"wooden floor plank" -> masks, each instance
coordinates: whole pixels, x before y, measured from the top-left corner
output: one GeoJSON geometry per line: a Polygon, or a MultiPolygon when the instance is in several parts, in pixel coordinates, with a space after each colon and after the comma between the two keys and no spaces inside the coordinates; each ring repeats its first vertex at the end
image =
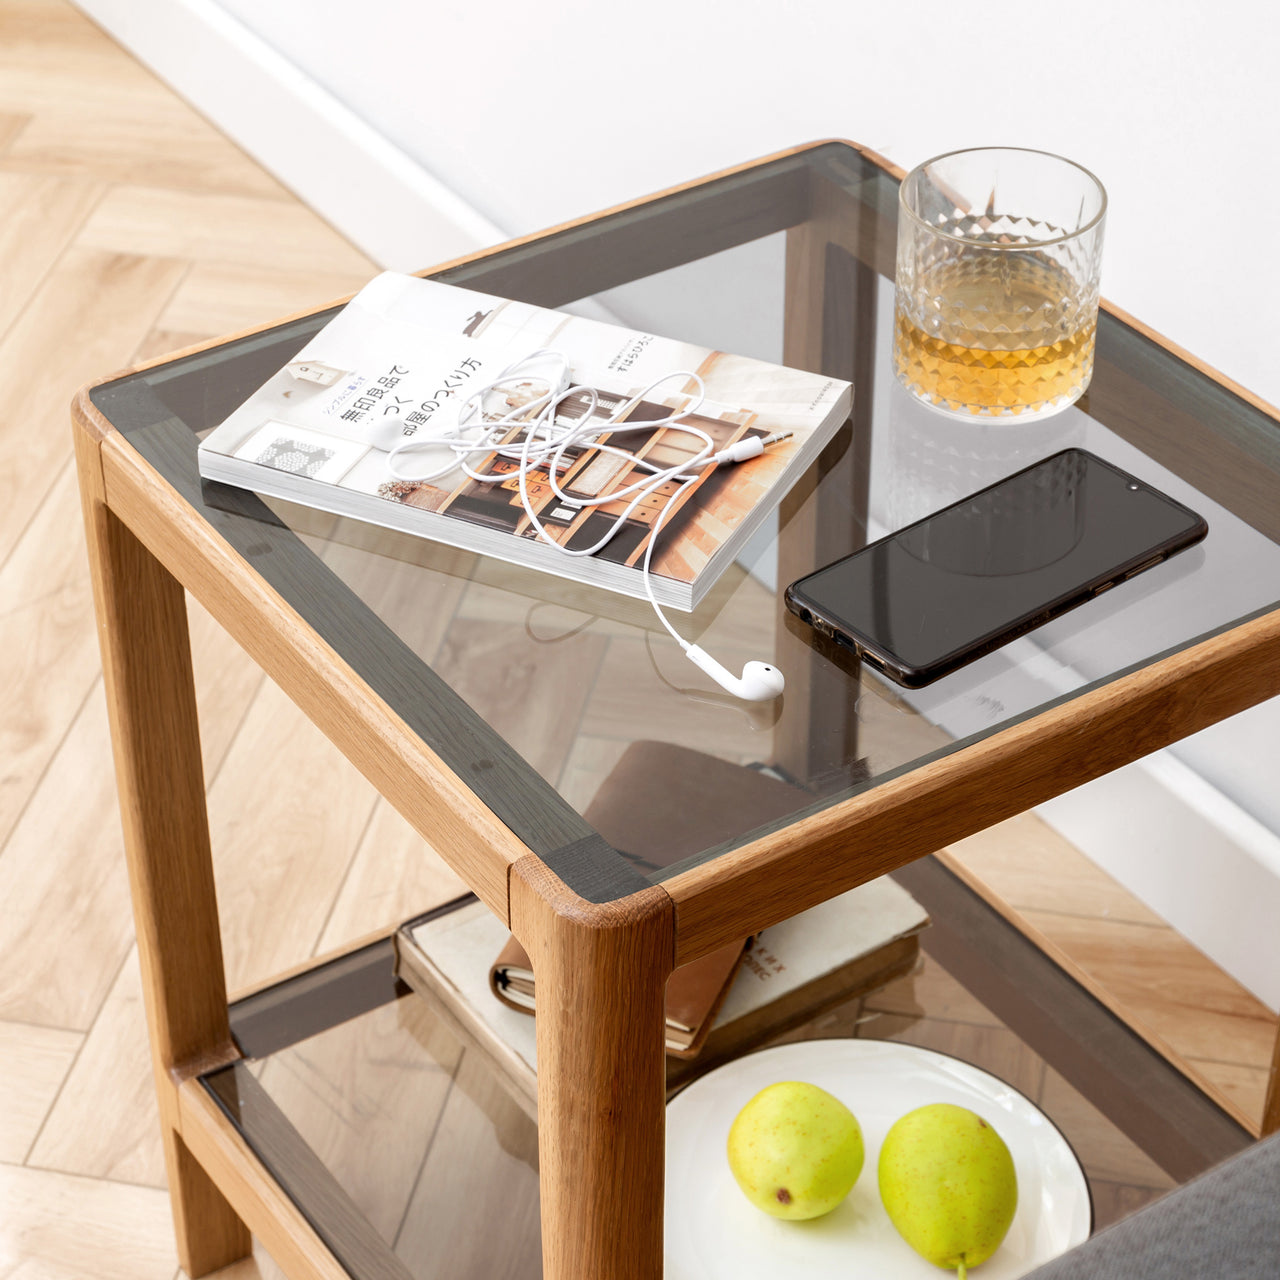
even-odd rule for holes
{"type": "Polygon", "coordinates": [[[311,956],[374,807],[378,793],[272,683],[264,683],[256,694],[231,751],[209,794],[209,810],[228,985],[234,991],[260,982],[311,956]]]}
{"type": "Polygon", "coordinates": [[[273,1056],[260,1073],[260,1083],[309,1145],[330,1169],[341,1170],[341,1185],[387,1243],[393,1242],[463,1053],[455,1038],[441,1028],[420,1000],[404,998],[356,1021],[343,1024],[273,1056]]]}
{"type": "Polygon", "coordinates": [[[269,266],[250,266],[219,261],[198,262],[184,280],[158,322],[165,329],[210,337],[252,328],[302,310],[318,307],[358,290],[371,278],[368,270],[330,270],[322,260],[307,268],[290,270],[269,266]]]}
{"type": "Polygon", "coordinates": [[[78,500],[74,470],[68,462],[63,467],[8,560],[0,568],[0,652],[5,655],[5,677],[0,686],[0,851],[101,671],[86,554],[74,522],[78,500]]]}
{"type": "MultiPolygon", "coordinates": [[[[376,267],[63,0],[0,0],[0,446],[0,641],[12,677],[0,694],[0,1020],[0,1094],[20,1100],[0,1116],[0,1272],[34,1280],[178,1278],[166,1200],[154,1185],[161,1177],[112,776],[74,497],[63,463],[70,450],[65,408],[76,386],[122,365],[351,291],[376,267]]],[[[233,986],[246,985],[311,954],[403,919],[458,891],[458,881],[197,607],[190,610],[200,715],[233,986]]],[[[581,807],[632,736],[664,736],[665,684],[700,688],[700,677],[660,634],[646,647],[623,621],[651,628],[646,605],[619,600],[607,619],[571,610],[583,593],[567,585],[560,608],[494,591],[517,571],[421,548],[428,574],[332,549],[333,564],[391,612],[406,643],[434,658],[450,618],[462,620],[445,656],[458,683],[533,753],[581,807]],[[576,743],[539,740],[540,723],[577,716],[488,686],[483,636],[498,643],[505,631],[561,646],[570,685],[594,662],[600,669],[576,743]]],[[[413,1202],[400,1227],[399,1250],[419,1276],[536,1276],[537,1204],[531,1129],[474,1065],[461,1072],[421,1178],[412,1178],[440,1097],[440,1072],[403,1041],[350,1023],[328,1063],[312,1043],[272,1070],[298,1121],[378,1213],[383,1173],[413,1202]]],[[[959,846],[962,858],[1070,946],[1135,1000],[1154,976],[1156,1013],[1202,1073],[1252,1112],[1265,1082],[1266,1028],[1176,947],[1137,950],[1140,927],[1149,944],[1160,921],[1025,818],[959,846]]],[[[891,1034],[974,1058],[1038,1095],[1089,1161],[1100,1226],[1162,1193],[1169,1181],[1054,1073],[1045,1073],[982,1006],[927,959],[918,974],[800,1034],[891,1034]]],[[[945,738],[872,681],[861,719],[873,767],[886,768],[945,738]]],[[[694,744],[738,760],[771,759],[772,723],[708,690],[694,744]]],[[[774,636],[750,631],[749,581],[727,586],[707,646],[729,665],[768,654],[774,636]]],[[[227,1280],[282,1280],[262,1253],[220,1273],[227,1280]]]]}
{"type": "MultiPolygon", "coordinates": [[[[69,404],[79,386],[127,363],[175,289],[187,267],[183,262],[154,257],[121,255],[73,247],[62,256],[16,324],[0,342],[0,444],[6,463],[0,471],[0,563],[6,558],[70,456],[69,404]]],[[[77,519],[74,507],[67,513],[69,529],[77,519]]]]}
{"type": "Polygon", "coordinates": [[[1173,930],[1104,919],[1088,919],[1045,912],[1025,912],[1026,919],[1114,996],[1128,1017],[1146,1025],[1177,1052],[1188,1058],[1228,1061],[1259,1068],[1269,1067],[1276,1031],[1276,1017],[1251,994],[1206,959],[1192,944],[1173,930]]]}
{"type": "Polygon", "coordinates": [[[202,333],[180,332],[157,328],[152,330],[143,340],[137,349],[134,358],[138,363],[147,362],[176,353],[184,349],[204,342],[208,336],[202,333]]]}
{"type": "Polygon", "coordinates": [[[557,785],[567,802],[575,807],[579,813],[584,811],[621,758],[630,742],[624,739],[595,737],[579,734],[571,750],[557,785]]]}
{"type": "MultiPolygon", "coordinates": [[[[683,710],[681,744],[742,764],[773,759],[772,709],[748,705],[712,687],[710,680],[692,666],[670,639],[655,635],[650,645],[639,639],[619,638],[612,640],[601,665],[582,719],[580,732],[599,738],[664,740],[668,736],[666,711],[673,696],[671,686],[699,691],[695,705],[683,710]]],[[[721,652],[713,649],[720,661],[725,660],[721,652]]]]}
{"type": "Polygon", "coordinates": [[[31,114],[24,112],[2,111],[0,115],[0,163],[2,163],[6,150],[20,134],[33,118],[31,114]]]}
{"type": "Polygon", "coordinates": [[[154,94],[98,99],[90,116],[78,94],[47,102],[9,146],[1,161],[9,171],[51,176],[84,174],[108,183],[155,186],[194,191],[232,192],[256,199],[271,200],[285,208],[289,193],[274,179],[252,164],[223,136],[215,132],[194,111],[172,98],[162,106],[154,94]]]}
{"type": "MultiPolygon", "coordinates": [[[[1263,1113],[1270,1076],[1269,1068],[1261,1066],[1248,1066],[1237,1063],[1188,1056],[1187,1062],[1200,1076],[1207,1080],[1247,1116],[1260,1117],[1263,1113]]],[[[1226,1053],[1235,1052],[1234,1045],[1224,1045],[1226,1053]]]]}
{"type": "Polygon", "coordinates": [[[198,602],[188,596],[187,605],[201,742],[206,784],[216,776],[251,704],[266,680],[261,670],[198,602]]]}
{"type": "Polygon", "coordinates": [[[986,1071],[1009,1084],[1034,1101],[1040,1094],[1045,1070],[1043,1061],[1007,1028],[952,1022],[932,1017],[920,1019],[884,1013],[864,1019],[859,1028],[860,1038],[886,1039],[931,1049],[960,1059],[986,1071]]]}
{"type": "Polygon", "coordinates": [[[1003,1025],[989,1010],[927,954],[922,953],[914,972],[867,996],[864,1003],[868,1012],[882,1012],[917,1018],[928,1016],[936,1019],[979,1026],[996,1027],[1003,1025]]]}
{"type": "Polygon", "coordinates": [[[177,1264],[168,1198],[164,1191],[34,1169],[0,1164],[0,1204],[3,1208],[0,1261],[6,1266],[5,1274],[31,1280],[93,1278],[97,1280],[172,1280],[177,1264]]]}
{"type": "Polygon", "coordinates": [[[1148,908],[1035,814],[1025,813],[949,847],[949,852],[1000,893],[1001,899],[1020,911],[1047,911],[1084,917],[1165,926],[1163,918],[1148,908]]]}
{"type": "Polygon", "coordinates": [[[57,1095],[83,1041],[82,1034],[60,1029],[0,1021],[0,1096],[5,1102],[0,1108],[0,1163],[20,1164],[24,1161],[44,1122],[50,1105],[57,1095]]]}
{"type": "Polygon", "coordinates": [[[554,783],[565,766],[585,703],[590,698],[593,681],[609,644],[604,638],[585,632],[568,638],[542,654],[536,675],[525,653],[526,638],[523,629],[504,628],[457,618],[449,629],[434,664],[439,674],[540,774],[554,783]]]}
{"type": "MultiPolygon", "coordinates": [[[[107,188],[78,176],[63,178],[9,172],[0,167],[0,278],[5,282],[0,294],[0,336],[7,332],[17,317],[24,311],[33,294],[107,188]]],[[[5,149],[5,118],[0,116],[0,159],[5,149]]]]}
{"type": "Polygon", "coordinates": [[[171,188],[117,185],[104,196],[78,237],[79,245],[104,252],[177,258],[198,262],[211,261],[276,270],[305,271],[324,263],[325,270],[371,275],[376,269],[369,259],[300,204],[228,194],[178,191],[171,188]]]}
{"type": "Polygon", "coordinates": [[[1039,1103],[1073,1144],[1090,1177],[1123,1185],[1159,1190],[1168,1190],[1175,1184],[1168,1175],[1140,1151],[1086,1099],[1051,1068],[1047,1068],[1039,1103]]]}
{"type": "Polygon", "coordinates": [[[500,1087],[489,1069],[478,1066],[475,1054],[465,1055],[429,1155],[425,1161],[395,1249],[418,1280],[535,1280],[541,1273],[536,1131],[531,1121],[500,1087]]]}
{"type": "Polygon", "coordinates": [[[132,921],[104,696],[99,681],[77,715],[0,856],[0,1017],[77,1030],[89,1030],[132,940],[132,921]]]}
{"type": "MultiPolygon", "coordinates": [[[[209,1274],[206,1280],[288,1280],[284,1272],[271,1258],[261,1243],[255,1240],[252,1256],[209,1274]]],[[[186,1274],[180,1270],[174,1280],[181,1280],[186,1274]]]]}
{"type": "Polygon", "coordinates": [[[30,113],[32,120],[5,158],[6,165],[44,173],[76,173],[116,182],[150,182],[182,187],[225,190],[284,200],[291,198],[282,186],[102,31],[63,5],[6,2],[0,12],[0,110],[30,113]]]}
{"type": "Polygon", "coordinates": [[[317,950],[324,954],[385,927],[392,922],[402,922],[467,892],[467,886],[385,800],[379,799],[324,929],[317,950]]]}
{"type": "Polygon", "coordinates": [[[35,1167],[159,1188],[166,1184],[163,1155],[147,1040],[136,947],[129,952],[26,1162],[35,1167]]]}

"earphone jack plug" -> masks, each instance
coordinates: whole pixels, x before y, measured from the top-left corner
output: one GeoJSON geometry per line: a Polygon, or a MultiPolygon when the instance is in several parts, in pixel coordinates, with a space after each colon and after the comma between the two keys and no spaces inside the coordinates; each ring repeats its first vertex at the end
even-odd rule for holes
{"type": "Polygon", "coordinates": [[[791,437],[793,433],[789,431],[779,431],[763,437],[755,436],[747,437],[728,446],[714,455],[713,460],[719,465],[742,462],[761,455],[766,447],[791,437]]]}

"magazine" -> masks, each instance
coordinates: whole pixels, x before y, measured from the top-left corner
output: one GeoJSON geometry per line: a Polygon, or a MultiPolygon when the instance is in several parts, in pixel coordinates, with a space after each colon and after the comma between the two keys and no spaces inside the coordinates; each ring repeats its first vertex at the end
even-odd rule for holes
{"type": "MultiPolygon", "coordinates": [[[[852,391],[849,383],[400,273],[386,272],[372,280],[296,356],[201,442],[198,462],[203,477],[403,531],[643,599],[642,566],[654,524],[663,518],[650,561],[653,592],[661,604],[690,611],[849,415],[852,391]],[[459,470],[428,482],[392,476],[385,452],[369,443],[370,430],[393,423],[395,440],[425,441],[456,423],[462,402],[521,358],[548,348],[567,358],[573,382],[597,389],[598,404],[582,393],[561,403],[556,420],[561,425],[614,415],[664,374],[687,369],[702,378],[705,399],[687,419],[723,447],[745,438],[789,431],[791,436],[741,464],[705,468],[663,516],[677,481],[671,480],[635,509],[612,540],[593,556],[568,556],[541,539],[521,503],[516,462],[494,453],[471,462],[472,470],[506,475],[501,481],[475,481],[459,470]]],[[[591,546],[627,505],[625,501],[583,508],[564,503],[552,489],[545,467],[528,473],[526,486],[541,524],[555,540],[570,548],[591,546]]],[[[641,477],[633,462],[591,447],[568,450],[557,478],[561,492],[578,497],[602,498],[641,477]]],[[[701,447],[697,439],[674,425],[619,434],[618,444],[658,466],[672,466],[701,447]]],[[[664,418],[694,402],[693,382],[669,380],[625,411],[628,424],[664,418]]],[[[493,420],[544,389],[532,382],[490,394],[483,409],[493,420]]],[[[402,456],[402,470],[425,475],[449,458],[442,449],[426,447],[402,456]]],[[[504,443],[518,445],[524,433],[517,421],[504,443]]]]}

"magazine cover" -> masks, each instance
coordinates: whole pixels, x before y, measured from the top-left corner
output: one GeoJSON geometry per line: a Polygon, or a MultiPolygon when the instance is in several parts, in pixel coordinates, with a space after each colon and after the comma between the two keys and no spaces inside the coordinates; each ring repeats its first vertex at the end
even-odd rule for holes
{"type": "MultiPolygon", "coordinates": [[[[746,436],[791,431],[792,437],[739,465],[705,469],[664,520],[652,558],[653,586],[659,601],[689,610],[848,415],[851,398],[849,383],[389,271],[375,278],[292,360],[202,442],[199,453],[202,476],[403,530],[635,596],[645,595],[640,570],[653,526],[678,484],[673,480],[650,495],[607,546],[592,557],[568,557],[542,542],[520,502],[515,462],[493,455],[471,462],[473,469],[507,476],[496,482],[474,482],[459,469],[433,482],[398,479],[388,471],[386,451],[369,443],[370,428],[393,426],[395,440],[427,441],[456,424],[461,403],[518,359],[545,348],[567,357],[573,381],[598,390],[594,410],[585,394],[571,397],[559,408],[558,423],[579,423],[588,412],[603,421],[663,375],[682,369],[697,373],[705,386],[704,401],[688,419],[722,447],[746,436]]],[[[590,546],[626,506],[623,501],[583,509],[565,504],[551,490],[545,468],[529,472],[526,488],[546,532],[569,548],[590,546]]],[[[634,462],[589,447],[567,452],[558,485],[572,497],[601,498],[641,478],[634,462]]],[[[619,443],[639,457],[665,468],[695,454],[702,443],[675,425],[619,435],[619,443]]],[[[625,414],[629,425],[662,418],[692,403],[696,386],[690,378],[667,381],[625,414]]],[[[485,410],[492,420],[538,398],[546,385],[532,378],[487,396],[485,410]]],[[[402,457],[402,470],[430,472],[447,460],[444,451],[427,447],[402,457]]],[[[516,424],[506,440],[518,444],[524,431],[516,424]]]]}

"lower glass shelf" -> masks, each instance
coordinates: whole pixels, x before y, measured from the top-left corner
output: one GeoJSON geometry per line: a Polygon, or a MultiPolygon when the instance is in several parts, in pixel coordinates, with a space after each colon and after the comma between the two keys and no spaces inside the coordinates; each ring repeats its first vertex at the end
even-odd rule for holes
{"type": "MultiPolygon", "coordinates": [[[[245,1059],[202,1077],[204,1086],[349,1273],[360,1280],[531,1280],[541,1276],[537,1128],[481,1053],[466,1043],[446,1015],[396,981],[392,942],[384,940],[272,986],[231,1006],[232,1028],[245,1059]]],[[[1128,1215],[1196,1173],[1250,1144],[1252,1137],[987,906],[928,858],[912,866],[911,890],[934,918],[922,937],[924,955],[916,971],[825,1012],[772,1044],[858,1037],[921,1046],[961,1059],[1005,1081],[1048,1115],[1074,1149],[1087,1175],[1097,1229],[1128,1215]],[[1146,1117],[1130,1098],[1150,1100],[1146,1117]]]]}

